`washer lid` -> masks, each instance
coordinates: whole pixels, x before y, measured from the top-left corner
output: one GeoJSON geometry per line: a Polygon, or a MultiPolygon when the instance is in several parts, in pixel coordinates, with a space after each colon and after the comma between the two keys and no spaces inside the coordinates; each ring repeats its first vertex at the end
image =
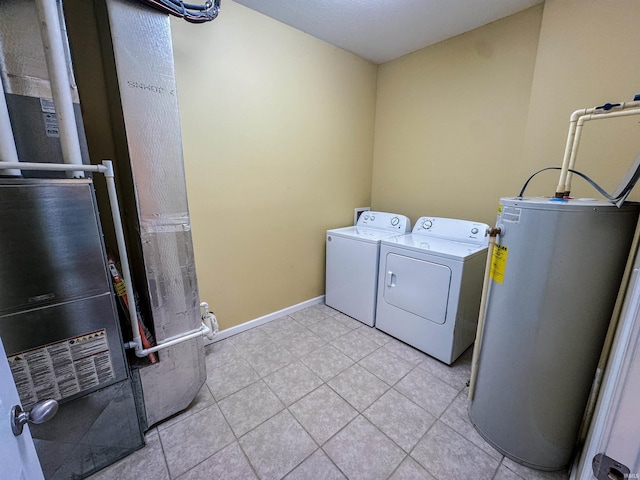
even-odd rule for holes
{"type": "Polygon", "coordinates": [[[456,260],[465,260],[470,257],[486,252],[487,246],[470,243],[454,241],[435,237],[431,237],[423,235],[408,234],[381,240],[381,244],[394,246],[422,253],[428,253],[456,260]]]}
{"type": "Polygon", "coordinates": [[[367,241],[378,242],[382,239],[398,236],[398,233],[385,230],[368,228],[355,226],[336,229],[328,230],[326,235],[331,235],[352,238],[367,241]]]}

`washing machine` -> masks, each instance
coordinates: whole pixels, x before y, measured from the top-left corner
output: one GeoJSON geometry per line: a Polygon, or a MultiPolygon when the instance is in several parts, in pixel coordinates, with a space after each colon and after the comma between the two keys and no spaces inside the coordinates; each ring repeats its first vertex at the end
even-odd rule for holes
{"type": "Polygon", "coordinates": [[[474,341],[481,297],[488,242],[487,230],[489,225],[470,221],[446,218],[421,217],[410,234],[381,240],[376,319],[377,328],[447,364],[453,363],[474,341]]]}
{"type": "Polygon", "coordinates": [[[411,221],[405,216],[386,212],[365,212],[359,218],[355,226],[327,230],[326,235],[326,277],[325,304],[372,327],[375,323],[380,241],[383,239],[405,234],[411,231],[411,221]]]}

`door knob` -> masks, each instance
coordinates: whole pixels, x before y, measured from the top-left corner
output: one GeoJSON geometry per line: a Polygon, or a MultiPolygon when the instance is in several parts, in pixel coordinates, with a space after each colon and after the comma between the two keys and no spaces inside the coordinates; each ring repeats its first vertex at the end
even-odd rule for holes
{"type": "Polygon", "coordinates": [[[15,436],[18,436],[22,434],[24,425],[28,422],[35,424],[40,424],[49,420],[57,413],[59,405],[57,401],[52,399],[48,399],[37,403],[32,407],[30,411],[25,412],[19,404],[12,407],[11,415],[12,431],[15,436]]]}

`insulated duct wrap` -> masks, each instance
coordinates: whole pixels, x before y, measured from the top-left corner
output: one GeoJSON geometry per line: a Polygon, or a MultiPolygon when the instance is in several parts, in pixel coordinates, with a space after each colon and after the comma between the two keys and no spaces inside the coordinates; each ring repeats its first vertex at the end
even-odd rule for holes
{"type": "MultiPolygon", "coordinates": [[[[187,199],[180,127],[169,20],[168,16],[133,2],[120,0],[108,0],[98,9],[97,18],[109,22],[100,26],[105,60],[105,67],[118,157],[114,162],[119,180],[119,193],[123,201],[129,249],[138,254],[133,266],[137,290],[148,304],[157,343],[198,328],[201,324],[198,292],[187,199]],[[147,281],[141,286],[140,277],[147,281]]],[[[199,391],[206,377],[202,337],[159,351],[161,362],[136,370],[144,399],[148,426],[152,425],[187,407],[199,391]]]]}

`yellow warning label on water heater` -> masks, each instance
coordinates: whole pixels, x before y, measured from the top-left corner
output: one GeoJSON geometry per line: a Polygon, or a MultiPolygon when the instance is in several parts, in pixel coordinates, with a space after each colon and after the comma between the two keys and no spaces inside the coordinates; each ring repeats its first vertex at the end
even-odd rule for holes
{"type": "Polygon", "coordinates": [[[493,250],[491,266],[490,271],[490,278],[499,284],[503,283],[506,266],[507,259],[508,255],[508,247],[498,244],[496,244],[493,250]]]}

